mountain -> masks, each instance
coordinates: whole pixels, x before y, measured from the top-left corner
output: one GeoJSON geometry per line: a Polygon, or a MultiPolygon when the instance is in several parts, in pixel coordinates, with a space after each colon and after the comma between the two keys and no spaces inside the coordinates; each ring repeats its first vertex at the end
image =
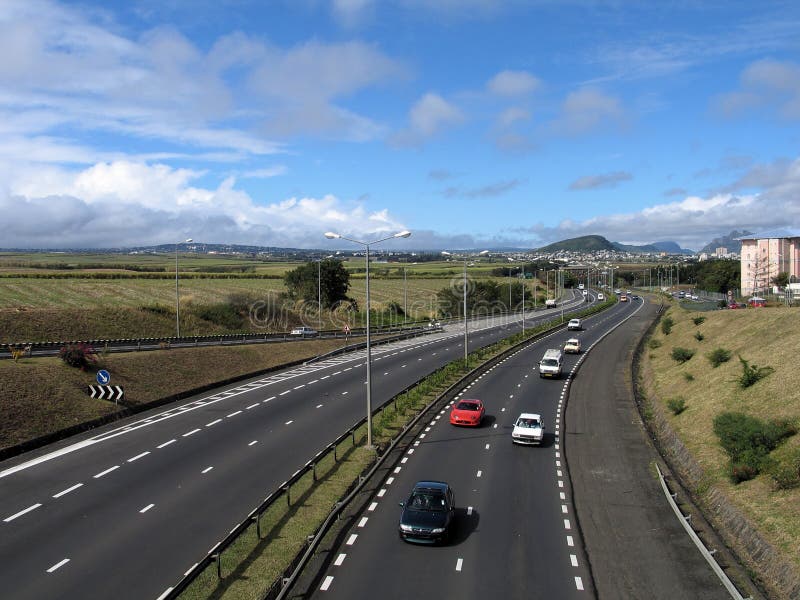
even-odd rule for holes
{"type": "Polygon", "coordinates": [[[706,253],[713,254],[717,248],[722,247],[726,248],[728,252],[739,253],[741,252],[741,242],[736,239],[747,235],[752,235],[753,232],[744,230],[740,231],[733,230],[728,234],[714,239],[700,250],[700,253],[706,253]]]}
{"type": "Polygon", "coordinates": [[[590,235],[565,240],[553,243],[537,249],[538,252],[544,252],[548,253],[562,251],[600,251],[604,250],[613,251],[617,249],[614,245],[601,235],[590,235]]]}

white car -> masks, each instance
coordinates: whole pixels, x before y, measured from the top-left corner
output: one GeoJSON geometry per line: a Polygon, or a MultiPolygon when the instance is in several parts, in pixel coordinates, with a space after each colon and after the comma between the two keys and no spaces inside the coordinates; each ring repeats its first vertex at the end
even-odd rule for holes
{"type": "Polygon", "coordinates": [[[301,327],[296,327],[291,330],[290,335],[297,336],[306,337],[310,337],[317,336],[318,332],[314,329],[310,327],[303,326],[301,327]]]}
{"type": "Polygon", "coordinates": [[[581,341],[577,338],[571,338],[566,341],[564,348],[564,353],[576,353],[576,354],[581,352],[581,341]]]}
{"type": "Polygon", "coordinates": [[[541,444],[543,440],[545,427],[539,414],[529,413],[522,413],[515,422],[512,433],[512,442],[522,444],[532,445],[533,444],[541,444]]]}
{"type": "Polygon", "coordinates": [[[597,296],[597,300],[600,301],[604,301],[604,294],[602,293],[598,293],[597,296]]]}
{"type": "Polygon", "coordinates": [[[568,322],[568,326],[567,329],[570,330],[581,330],[582,328],[582,324],[580,319],[578,318],[573,318],[568,322]]]}

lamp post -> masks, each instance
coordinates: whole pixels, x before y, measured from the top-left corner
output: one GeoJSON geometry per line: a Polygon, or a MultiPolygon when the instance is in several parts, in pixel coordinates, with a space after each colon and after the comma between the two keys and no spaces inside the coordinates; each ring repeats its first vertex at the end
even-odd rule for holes
{"type": "Polygon", "coordinates": [[[523,262],[522,269],[522,318],[522,331],[523,337],[525,332],[525,266],[523,262]]]}
{"type": "MultiPolygon", "coordinates": [[[[176,301],[176,338],[180,338],[180,317],[179,294],[179,280],[178,253],[178,249],[180,242],[176,242],[175,247],[175,279],[176,301]]],[[[194,239],[188,238],[182,243],[191,243],[194,239]]]]}
{"type": "Polygon", "coordinates": [[[408,318],[407,297],[407,270],[406,266],[403,267],[404,281],[404,312],[403,327],[407,322],[408,318]]]}
{"type": "Polygon", "coordinates": [[[367,447],[372,448],[372,413],[371,390],[371,345],[370,322],[370,298],[369,275],[369,246],[380,242],[395,238],[408,238],[412,233],[406,230],[380,239],[368,242],[353,239],[334,232],[325,232],[325,237],[329,239],[343,239],[361,245],[365,247],[366,281],[366,350],[367,354],[366,365],[366,384],[367,388],[366,395],[367,442],[367,447]]]}
{"type": "MultiPolygon", "coordinates": [[[[466,255],[464,259],[463,282],[463,303],[464,325],[464,355],[465,365],[468,366],[468,332],[467,309],[467,258],[466,255]]],[[[442,251],[441,254],[445,256],[452,256],[452,253],[446,251],[442,251]]],[[[488,249],[478,253],[481,255],[485,255],[489,253],[488,249]]]]}

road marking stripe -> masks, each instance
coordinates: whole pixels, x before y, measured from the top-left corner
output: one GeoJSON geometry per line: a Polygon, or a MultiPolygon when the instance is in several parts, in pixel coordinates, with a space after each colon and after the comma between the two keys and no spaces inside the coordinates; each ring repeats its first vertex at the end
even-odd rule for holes
{"type": "Polygon", "coordinates": [[[198,432],[201,431],[199,428],[188,432],[182,435],[182,437],[187,437],[193,435],[193,434],[198,432]]]}
{"type": "Polygon", "coordinates": [[[306,384],[300,384],[302,385],[295,386],[293,389],[295,390],[300,389],[306,386],[304,385],[306,384]]]}
{"type": "Polygon", "coordinates": [[[482,471],[478,469],[476,477],[477,476],[479,479],[482,475],[482,471]]]}
{"type": "Polygon", "coordinates": [[[386,483],[387,485],[391,485],[393,483],[394,479],[394,477],[389,477],[388,479],[387,477],[386,483]]]}
{"type": "Polygon", "coordinates": [[[153,505],[152,503],[147,506],[143,508],[139,511],[141,515],[142,514],[143,514],[150,510],[150,509],[154,507],[154,503],[153,505]]]}
{"type": "Polygon", "coordinates": [[[573,547],[574,547],[574,541],[572,537],[573,536],[567,536],[567,542],[568,546],[573,547]]]}
{"type": "Polygon", "coordinates": [[[162,449],[167,446],[177,441],[175,440],[177,439],[172,439],[156,447],[159,449],[162,449]]]}
{"type": "Polygon", "coordinates": [[[566,514],[568,513],[568,509],[567,505],[562,505],[562,514],[566,514]]]}
{"type": "Polygon", "coordinates": [[[359,521],[358,526],[359,528],[363,528],[366,524],[368,521],[368,517],[364,517],[359,521]]]}
{"type": "Polygon", "coordinates": [[[467,509],[467,515],[469,516],[471,515],[473,511],[473,507],[471,506],[470,505],[467,509]]]}
{"type": "Polygon", "coordinates": [[[320,404],[315,407],[318,409],[320,408],[323,407],[323,404],[320,404]]]}
{"type": "Polygon", "coordinates": [[[201,470],[201,474],[205,474],[212,470],[213,468],[213,466],[210,466],[208,467],[202,471],[201,470]]]}
{"type": "Polygon", "coordinates": [[[576,588],[581,591],[585,589],[584,588],[581,577],[575,577],[575,580],[576,588]]]}
{"type": "Polygon", "coordinates": [[[346,543],[348,545],[353,545],[357,539],[358,535],[356,534],[351,534],[346,543]]]}
{"type": "Polygon", "coordinates": [[[348,391],[344,391],[343,393],[342,391],[342,395],[347,395],[348,393],[348,391]]]}
{"type": "Polygon", "coordinates": [[[118,464],[117,466],[112,467],[93,476],[93,478],[97,479],[102,477],[107,474],[119,468],[118,464]]]}
{"type": "Polygon", "coordinates": [[[206,427],[210,427],[222,421],[222,418],[220,418],[206,424],[206,427]]]}
{"type": "Polygon", "coordinates": [[[490,445],[488,442],[485,446],[485,449],[488,450],[490,449],[490,445]]]}
{"type": "Polygon", "coordinates": [[[460,572],[462,570],[463,562],[463,558],[458,558],[456,565],[456,571],[460,572]]]}
{"type": "Polygon", "coordinates": [[[574,567],[578,567],[578,560],[576,555],[572,554],[570,554],[570,558],[572,566],[574,567]]]}
{"type": "Polygon", "coordinates": [[[332,583],[334,578],[334,577],[330,575],[326,576],[320,588],[321,591],[327,591],[332,583]]]}
{"type": "Polygon", "coordinates": [[[571,525],[569,520],[568,519],[564,519],[564,526],[566,530],[570,530],[571,529],[571,525]]]}
{"type": "Polygon", "coordinates": [[[379,490],[378,494],[377,492],[377,497],[382,497],[385,495],[386,491],[385,487],[384,489],[379,490]]]}
{"type": "Polygon", "coordinates": [[[333,564],[336,566],[341,566],[344,561],[346,557],[346,553],[340,553],[337,557],[333,564]]]}
{"type": "Polygon", "coordinates": [[[227,415],[227,416],[225,417],[230,418],[237,415],[242,413],[242,411],[240,410],[227,415]]]}
{"type": "Polygon", "coordinates": [[[403,459],[401,459],[401,463],[404,464],[408,461],[408,457],[403,457],[403,459]]]}
{"type": "Polygon", "coordinates": [[[4,519],[6,523],[10,522],[21,516],[38,508],[43,505],[40,503],[31,506],[11,516],[4,519]]]}
{"type": "Polygon", "coordinates": [[[287,425],[287,426],[291,424],[292,422],[293,424],[293,420],[290,420],[286,422],[285,425],[287,425]]]}
{"type": "Polygon", "coordinates": [[[126,461],[129,463],[131,463],[149,454],[150,454],[149,450],[144,452],[131,458],[126,461]]]}
{"type": "Polygon", "coordinates": [[[368,511],[374,511],[378,505],[378,503],[376,502],[372,502],[368,508],[368,511]]]}
{"type": "Polygon", "coordinates": [[[69,488],[66,489],[52,496],[54,498],[59,498],[73,491],[78,488],[83,486],[83,483],[78,483],[69,488]]]}
{"type": "Polygon", "coordinates": [[[246,407],[246,410],[249,410],[258,406],[259,404],[260,403],[256,403],[246,407]]]}
{"type": "Polygon", "coordinates": [[[248,445],[248,446],[252,446],[256,444],[258,441],[256,440],[251,441],[248,445]]]}
{"type": "Polygon", "coordinates": [[[69,558],[65,558],[59,562],[50,567],[50,568],[45,571],[48,573],[52,573],[69,562],[70,560],[69,558]]]}
{"type": "Polygon", "coordinates": [[[277,395],[281,396],[285,395],[291,392],[293,390],[287,390],[285,391],[280,393],[277,395]]]}

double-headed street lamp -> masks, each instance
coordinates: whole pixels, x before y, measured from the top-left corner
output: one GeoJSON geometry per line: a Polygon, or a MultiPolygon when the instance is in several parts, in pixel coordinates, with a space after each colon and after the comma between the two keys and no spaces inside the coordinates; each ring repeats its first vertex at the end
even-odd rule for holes
{"type": "MultiPolygon", "coordinates": [[[[179,296],[179,280],[178,253],[178,249],[180,242],[176,242],[175,247],[175,279],[176,301],[176,337],[180,339],[180,319],[179,296]]],[[[194,239],[188,238],[182,243],[191,243],[194,239]]]]}
{"type": "Polygon", "coordinates": [[[325,237],[329,239],[343,239],[364,246],[366,251],[366,350],[367,354],[366,365],[366,384],[367,388],[366,395],[367,441],[367,447],[372,448],[372,413],[371,390],[371,345],[370,322],[370,297],[369,274],[369,247],[380,242],[396,238],[408,238],[412,233],[406,230],[380,239],[368,242],[353,239],[334,232],[325,232],[325,237]]]}
{"type": "MultiPolygon", "coordinates": [[[[468,332],[467,309],[467,265],[468,259],[465,255],[464,261],[463,280],[463,297],[464,331],[464,353],[465,365],[468,366],[468,332]]],[[[452,256],[451,252],[443,251],[440,253],[444,256],[452,256]]],[[[484,250],[478,254],[482,256],[489,254],[489,250],[484,250]]]]}

